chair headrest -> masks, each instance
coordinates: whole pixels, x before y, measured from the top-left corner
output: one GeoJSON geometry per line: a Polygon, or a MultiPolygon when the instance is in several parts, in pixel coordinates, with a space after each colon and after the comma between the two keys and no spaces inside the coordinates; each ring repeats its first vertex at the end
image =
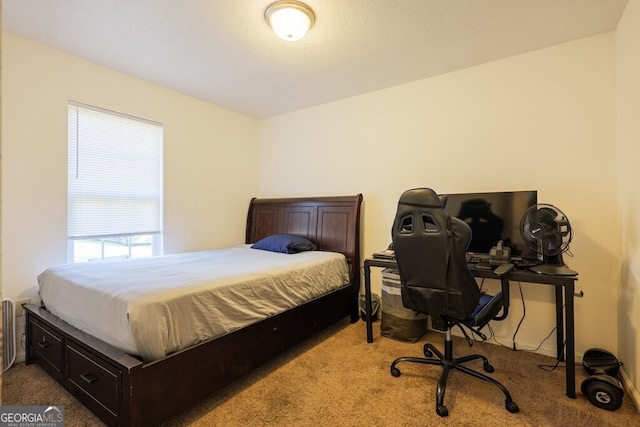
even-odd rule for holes
{"type": "Polygon", "coordinates": [[[401,196],[399,200],[399,204],[408,204],[433,208],[440,208],[444,209],[446,204],[447,199],[446,196],[440,196],[433,190],[429,188],[416,188],[414,189],[406,190],[401,196]]]}

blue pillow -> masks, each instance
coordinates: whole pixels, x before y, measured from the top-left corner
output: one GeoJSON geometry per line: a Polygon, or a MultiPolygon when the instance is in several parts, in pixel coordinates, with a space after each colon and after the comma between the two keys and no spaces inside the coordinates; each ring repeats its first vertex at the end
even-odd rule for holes
{"type": "Polygon", "coordinates": [[[278,234],[269,236],[260,240],[251,246],[251,248],[265,250],[274,252],[291,254],[306,251],[312,251],[317,250],[317,246],[304,237],[287,234],[278,234]]]}

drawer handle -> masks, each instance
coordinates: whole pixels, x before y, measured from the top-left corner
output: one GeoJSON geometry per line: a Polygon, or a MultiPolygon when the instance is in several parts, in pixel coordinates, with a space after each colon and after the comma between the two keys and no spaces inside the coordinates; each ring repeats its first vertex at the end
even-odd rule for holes
{"type": "Polygon", "coordinates": [[[40,348],[44,349],[51,346],[52,345],[48,342],[43,340],[44,341],[40,342],[37,343],[40,348]]]}
{"type": "Polygon", "coordinates": [[[80,377],[82,379],[89,384],[93,383],[93,382],[97,381],[98,378],[93,375],[94,374],[89,373],[87,374],[81,374],[80,377]]]}

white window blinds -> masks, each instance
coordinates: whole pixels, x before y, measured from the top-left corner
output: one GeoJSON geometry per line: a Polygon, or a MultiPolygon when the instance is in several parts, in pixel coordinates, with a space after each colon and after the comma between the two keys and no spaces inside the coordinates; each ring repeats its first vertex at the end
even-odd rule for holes
{"type": "Polygon", "coordinates": [[[157,234],[162,231],[162,152],[163,130],[161,124],[77,103],[68,103],[68,235],[69,239],[101,237],[118,235],[157,234]]]}

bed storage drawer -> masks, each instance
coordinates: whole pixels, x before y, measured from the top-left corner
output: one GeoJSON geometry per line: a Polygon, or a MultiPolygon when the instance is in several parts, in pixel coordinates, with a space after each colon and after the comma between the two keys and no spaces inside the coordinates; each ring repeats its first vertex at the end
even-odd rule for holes
{"type": "Polygon", "coordinates": [[[29,331],[29,346],[31,350],[31,354],[38,360],[45,362],[39,364],[45,369],[51,373],[56,379],[61,379],[63,374],[63,337],[57,332],[40,322],[33,320],[28,323],[29,331]]]}
{"type": "Polygon", "coordinates": [[[121,372],[111,365],[100,359],[73,343],[66,344],[67,370],[66,376],[70,386],[79,390],[93,403],[91,406],[98,405],[111,414],[117,417],[119,412],[119,394],[121,378],[121,372]]]}

